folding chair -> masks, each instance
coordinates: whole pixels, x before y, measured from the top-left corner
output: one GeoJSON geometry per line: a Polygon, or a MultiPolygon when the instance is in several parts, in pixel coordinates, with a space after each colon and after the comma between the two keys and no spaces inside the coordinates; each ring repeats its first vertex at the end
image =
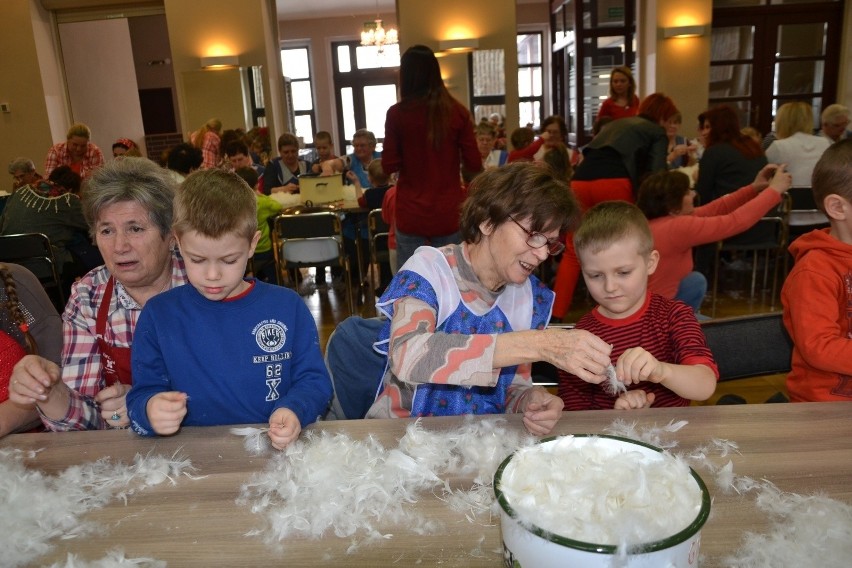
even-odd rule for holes
{"type": "Polygon", "coordinates": [[[725,251],[752,253],[751,299],[755,296],[757,271],[761,252],[765,254],[764,262],[763,289],[766,290],[770,261],[774,256],[774,264],[772,286],[770,301],[773,309],[777,288],[779,264],[783,261],[786,265],[785,253],[788,234],[788,225],[790,206],[790,198],[785,198],[779,206],[769,215],[760,219],[754,226],[743,233],[722,241],[718,241],[716,245],[712,291],[712,304],[711,315],[715,317],[718,292],[721,254],[725,251]]]}
{"type": "Polygon", "coordinates": [[[60,314],[64,309],[66,301],[65,295],[56,265],[54,254],[48,237],[40,233],[26,233],[0,236],[0,262],[7,262],[21,265],[30,270],[39,280],[60,314]]]}
{"type": "MultiPolygon", "coordinates": [[[[347,304],[350,312],[354,314],[350,267],[343,245],[343,238],[340,219],[337,213],[329,209],[297,207],[277,216],[274,220],[272,235],[277,280],[280,285],[286,277],[287,270],[294,270],[298,274],[298,269],[312,267],[319,270],[328,267],[339,267],[343,269],[347,287],[347,304]]],[[[299,283],[297,276],[294,285],[297,290],[299,283]]]]}
{"type": "Polygon", "coordinates": [[[781,313],[771,313],[704,321],[701,324],[708,346],[712,352],[720,373],[720,381],[739,379],[785,373],[790,371],[793,344],[783,324],[781,313]]]}
{"type": "MultiPolygon", "coordinates": [[[[388,244],[389,234],[389,226],[383,219],[381,215],[382,209],[378,208],[370,211],[368,215],[368,231],[370,251],[370,263],[373,268],[381,273],[381,265],[388,265],[389,271],[389,248],[388,244]]],[[[372,295],[375,296],[374,278],[369,278],[369,284],[372,295]]]]}

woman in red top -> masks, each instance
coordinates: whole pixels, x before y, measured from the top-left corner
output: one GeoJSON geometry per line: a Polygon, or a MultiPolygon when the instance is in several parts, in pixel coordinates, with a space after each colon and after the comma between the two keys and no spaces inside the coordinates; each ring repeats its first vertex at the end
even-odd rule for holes
{"type": "Polygon", "coordinates": [[[618,66],[611,71],[610,80],[609,97],[601,105],[597,118],[599,120],[603,117],[609,117],[616,119],[637,116],[639,107],[639,98],[636,94],[636,83],[630,68],[625,66],[618,66]]]}
{"type": "Polygon", "coordinates": [[[692,247],[717,241],[737,234],[751,227],[768,211],[779,203],[791,184],[793,177],[781,166],[772,165],[763,168],[751,184],[700,207],[694,207],[696,192],[691,188],[688,175],[677,171],[662,171],[652,175],[644,181],[639,190],[637,204],[649,220],[655,248],[661,256],[656,271],[649,277],[648,288],[650,292],[685,302],[698,314],[707,286],[706,278],[699,272],[692,272],[693,264],[692,247]]]}
{"type": "Polygon", "coordinates": [[[428,244],[434,247],[460,242],[459,227],[460,206],[464,199],[459,166],[471,173],[482,171],[482,162],[477,146],[470,112],[448,92],[441,78],[439,64],[431,49],[422,45],[414,45],[403,54],[400,65],[400,101],[387,111],[381,166],[387,174],[398,172],[396,207],[397,260],[401,267],[419,246],[428,244]]]}

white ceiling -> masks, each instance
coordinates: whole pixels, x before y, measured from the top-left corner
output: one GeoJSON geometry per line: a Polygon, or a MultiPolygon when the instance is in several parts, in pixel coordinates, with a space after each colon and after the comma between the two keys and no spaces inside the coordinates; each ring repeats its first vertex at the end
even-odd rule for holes
{"type": "Polygon", "coordinates": [[[396,12],[396,0],[276,0],[278,17],[279,21],[321,18],[330,15],[341,17],[369,14],[396,12]]]}

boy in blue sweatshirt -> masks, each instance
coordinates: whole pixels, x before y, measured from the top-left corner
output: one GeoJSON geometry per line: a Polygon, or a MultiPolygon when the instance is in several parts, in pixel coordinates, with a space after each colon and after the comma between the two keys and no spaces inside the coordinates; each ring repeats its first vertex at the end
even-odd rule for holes
{"type": "Polygon", "coordinates": [[[269,422],[269,437],[274,447],[281,450],[297,438],[302,428],[315,421],[326,409],[333,390],[321,353],[316,323],[300,297],[291,290],[244,277],[247,261],[252,257],[259,238],[254,192],[236,175],[216,169],[198,171],[187,178],[176,195],[173,226],[190,284],[158,295],[147,302],[137,324],[132,351],[133,388],[127,395],[127,407],[133,430],[143,436],[175,434],[182,426],[222,425],[269,422]]]}

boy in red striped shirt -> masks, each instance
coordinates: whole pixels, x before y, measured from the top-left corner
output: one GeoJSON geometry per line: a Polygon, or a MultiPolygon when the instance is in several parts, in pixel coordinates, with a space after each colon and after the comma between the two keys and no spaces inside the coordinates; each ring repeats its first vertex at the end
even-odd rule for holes
{"type": "Polygon", "coordinates": [[[701,329],[691,309],[686,304],[647,292],[647,279],[657,268],[659,253],[653,249],[653,240],[647,220],[637,206],[621,201],[611,201],[598,204],[588,211],[574,237],[574,244],[588,290],[599,306],[581,318],[576,327],[590,331],[613,346],[612,355],[616,379],[628,390],[619,394],[611,394],[606,384],[591,384],[560,370],[559,394],[565,404],[565,410],[622,409],[689,405],[691,400],[705,400],[713,394],[718,378],[718,371],[701,329]]]}

